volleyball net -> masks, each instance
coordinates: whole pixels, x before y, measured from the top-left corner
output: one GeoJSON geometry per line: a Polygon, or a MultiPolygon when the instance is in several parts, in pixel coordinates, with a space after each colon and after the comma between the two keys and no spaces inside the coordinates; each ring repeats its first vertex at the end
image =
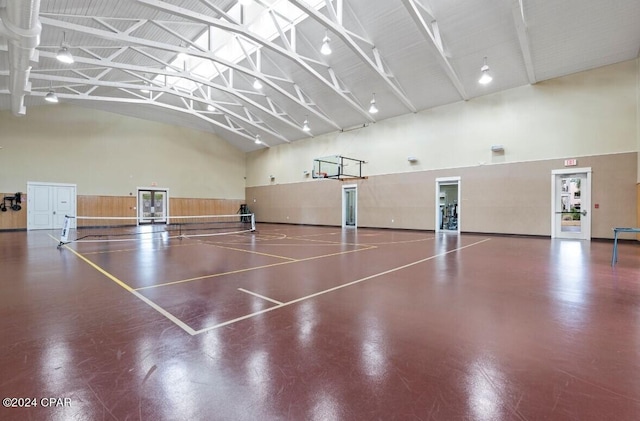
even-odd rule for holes
{"type": "Polygon", "coordinates": [[[66,216],[60,237],[60,245],[76,242],[132,241],[159,238],[185,238],[240,234],[255,231],[255,215],[251,213],[238,213],[230,215],[173,216],[160,218],[138,217],[103,217],[81,216],[66,216]]]}

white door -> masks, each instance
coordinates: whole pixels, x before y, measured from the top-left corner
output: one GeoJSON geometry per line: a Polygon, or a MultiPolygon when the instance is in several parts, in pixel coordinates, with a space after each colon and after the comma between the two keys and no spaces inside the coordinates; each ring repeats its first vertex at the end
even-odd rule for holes
{"type": "Polygon", "coordinates": [[[552,238],[579,239],[589,240],[591,236],[591,168],[586,168],[567,170],[557,170],[552,172],[552,238]]]}
{"type": "MultiPolygon", "coordinates": [[[[64,226],[65,215],[76,216],[76,186],[63,184],[51,183],[35,183],[29,182],[27,188],[27,230],[44,229],[60,229],[64,226]]],[[[73,223],[71,227],[76,226],[73,223]]]]}
{"type": "Polygon", "coordinates": [[[461,177],[440,177],[436,178],[435,193],[435,231],[454,232],[460,232],[460,218],[461,208],[460,204],[461,192],[461,177]]]}
{"type": "Polygon", "coordinates": [[[343,185],[342,216],[342,227],[349,227],[353,228],[357,227],[357,185],[343,185]]]}

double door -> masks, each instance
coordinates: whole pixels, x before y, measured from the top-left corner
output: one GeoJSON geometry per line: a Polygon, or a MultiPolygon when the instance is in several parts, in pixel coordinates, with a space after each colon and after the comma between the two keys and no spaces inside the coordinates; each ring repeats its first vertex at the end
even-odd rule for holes
{"type": "Polygon", "coordinates": [[[153,190],[149,189],[138,189],[138,215],[140,224],[167,223],[168,207],[168,191],[164,189],[153,190]]]}
{"type": "MultiPolygon", "coordinates": [[[[76,216],[76,185],[66,184],[29,182],[27,186],[27,230],[48,229],[60,229],[63,227],[66,215],[76,216]]],[[[76,225],[72,223],[70,227],[72,228],[76,225]]]]}

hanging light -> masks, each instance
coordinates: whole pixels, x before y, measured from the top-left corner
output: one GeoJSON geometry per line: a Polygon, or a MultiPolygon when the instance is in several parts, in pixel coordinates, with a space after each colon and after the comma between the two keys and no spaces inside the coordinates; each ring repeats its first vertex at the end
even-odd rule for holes
{"type": "Polygon", "coordinates": [[[329,55],[333,52],[330,46],[330,39],[328,36],[328,30],[325,34],[325,36],[322,41],[322,45],[320,51],[323,55],[329,55]]]}
{"type": "Polygon", "coordinates": [[[262,142],[260,138],[260,135],[258,134],[256,134],[255,139],[255,144],[262,144],[262,142]]]}
{"type": "Polygon", "coordinates": [[[487,64],[487,57],[484,57],[484,63],[482,67],[481,68],[481,76],[478,82],[484,85],[490,83],[493,79],[489,72],[489,67],[487,64]]]}
{"type": "Polygon", "coordinates": [[[374,114],[378,113],[379,110],[378,109],[376,105],[375,92],[370,102],[369,113],[374,114]]]}
{"type": "Polygon", "coordinates": [[[147,88],[149,87],[148,83],[145,82],[144,86],[140,90],[141,93],[148,94],[150,93],[150,90],[147,88]]]}
{"type": "Polygon", "coordinates": [[[310,130],[310,128],[308,123],[308,119],[309,118],[305,117],[302,130],[305,132],[309,132],[310,130]]]}
{"type": "Polygon", "coordinates": [[[261,82],[256,78],[254,78],[253,87],[254,89],[259,90],[263,88],[263,86],[261,82]]]}
{"type": "Polygon", "coordinates": [[[207,110],[210,111],[215,111],[216,109],[213,105],[209,104],[207,106],[207,110]]]}
{"type": "Polygon", "coordinates": [[[61,62],[66,64],[70,64],[74,63],[74,59],[68,48],[66,44],[66,34],[67,33],[63,32],[63,41],[60,48],[57,53],[56,58],[61,62]]]}
{"type": "Polygon", "coordinates": [[[58,103],[59,101],[57,96],[53,90],[51,89],[45,96],[45,101],[46,101],[50,103],[58,103]]]}
{"type": "Polygon", "coordinates": [[[252,0],[239,0],[239,3],[244,6],[247,6],[251,4],[252,0]]]}
{"type": "Polygon", "coordinates": [[[45,100],[46,101],[50,103],[58,103],[59,101],[57,96],[52,86],[52,82],[50,80],[50,88],[48,92],[45,96],[44,98],[45,100]]]}

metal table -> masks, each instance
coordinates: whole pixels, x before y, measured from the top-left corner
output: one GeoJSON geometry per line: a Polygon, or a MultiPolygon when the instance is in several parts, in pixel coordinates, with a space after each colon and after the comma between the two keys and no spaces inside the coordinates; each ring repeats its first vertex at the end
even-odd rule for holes
{"type": "Polygon", "coordinates": [[[640,228],[626,227],[616,227],[618,228],[613,228],[614,234],[614,241],[611,266],[612,265],[613,267],[617,261],[617,250],[618,234],[621,233],[640,233],[640,228]]]}

